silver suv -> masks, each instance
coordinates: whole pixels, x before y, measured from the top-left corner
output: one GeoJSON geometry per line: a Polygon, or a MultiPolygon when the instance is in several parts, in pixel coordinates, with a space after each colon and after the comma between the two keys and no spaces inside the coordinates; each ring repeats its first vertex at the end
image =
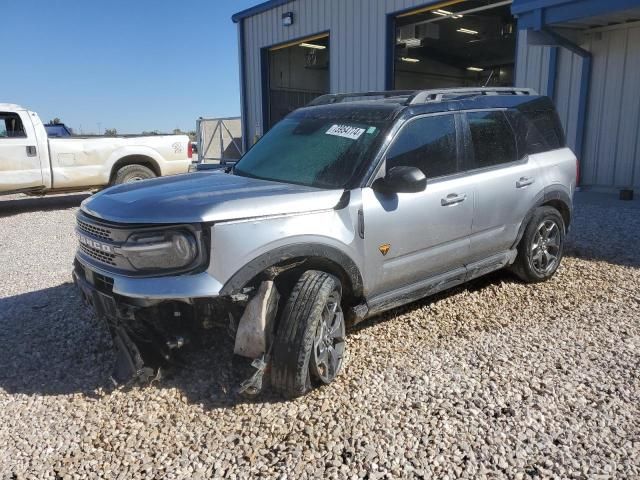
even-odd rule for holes
{"type": "Polygon", "coordinates": [[[85,201],[76,219],[80,242],[73,275],[86,300],[107,323],[118,352],[113,379],[152,378],[185,345],[203,337],[203,330],[223,325],[234,334],[234,351],[256,367],[240,388],[247,393],[258,393],[267,379],[272,388],[287,396],[301,395],[315,385],[331,383],[341,371],[346,346],[345,326],[508,266],[524,282],[547,281],[559,267],[572,214],[572,199],[577,180],[576,157],[566,145],[559,119],[550,100],[527,89],[477,89],[326,95],[280,121],[232,168],[136,182],[109,188],[85,201]]]}

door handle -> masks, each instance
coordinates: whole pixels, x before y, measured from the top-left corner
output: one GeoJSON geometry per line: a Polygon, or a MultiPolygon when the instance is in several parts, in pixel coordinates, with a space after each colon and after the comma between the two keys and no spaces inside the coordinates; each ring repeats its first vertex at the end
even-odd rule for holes
{"type": "Polygon", "coordinates": [[[28,157],[34,157],[37,155],[37,151],[35,146],[26,146],[26,152],[28,157]]]}
{"type": "Polygon", "coordinates": [[[516,183],[516,188],[523,188],[527,186],[531,185],[535,182],[534,178],[526,177],[521,177],[516,183]]]}
{"type": "Polygon", "coordinates": [[[467,196],[466,194],[458,194],[452,193],[441,199],[441,205],[444,206],[448,206],[457,204],[462,202],[466,200],[467,196]]]}

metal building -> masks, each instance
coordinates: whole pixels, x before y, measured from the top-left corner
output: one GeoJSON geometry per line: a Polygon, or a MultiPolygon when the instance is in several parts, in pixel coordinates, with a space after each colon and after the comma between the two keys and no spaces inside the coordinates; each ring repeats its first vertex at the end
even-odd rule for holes
{"type": "Polygon", "coordinates": [[[482,85],[531,87],[554,99],[566,131],[568,143],[580,157],[581,184],[601,191],[640,187],[640,0],[315,0],[271,0],[236,14],[232,19],[238,24],[243,140],[249,146],[284,115],[324,93],[482,85]]]}

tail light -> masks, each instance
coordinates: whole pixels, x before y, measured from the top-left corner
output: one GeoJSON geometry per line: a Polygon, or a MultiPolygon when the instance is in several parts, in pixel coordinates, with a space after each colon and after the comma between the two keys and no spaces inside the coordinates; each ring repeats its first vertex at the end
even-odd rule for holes
{"type": "Polygon", "coordinates": [[[187,150],[188,158],[191,159],[192,159],[193,155],[193,147],[191,142],[189,141],[188,140],[188,145],[187,150]]]}

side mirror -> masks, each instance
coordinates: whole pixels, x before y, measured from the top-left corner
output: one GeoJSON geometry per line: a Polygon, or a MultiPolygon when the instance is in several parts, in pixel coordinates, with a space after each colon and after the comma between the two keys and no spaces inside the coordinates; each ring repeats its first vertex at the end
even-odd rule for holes
{"type": "Polygon", "coordinates": [[[396,166],[388,170],[385,177],[377,179],[373,185],[374,190],[384,193],[414,193],[424,191],[427,185],[427,181],[426,177],[422,171],[416,167],[404,166],[396,166]]]}

